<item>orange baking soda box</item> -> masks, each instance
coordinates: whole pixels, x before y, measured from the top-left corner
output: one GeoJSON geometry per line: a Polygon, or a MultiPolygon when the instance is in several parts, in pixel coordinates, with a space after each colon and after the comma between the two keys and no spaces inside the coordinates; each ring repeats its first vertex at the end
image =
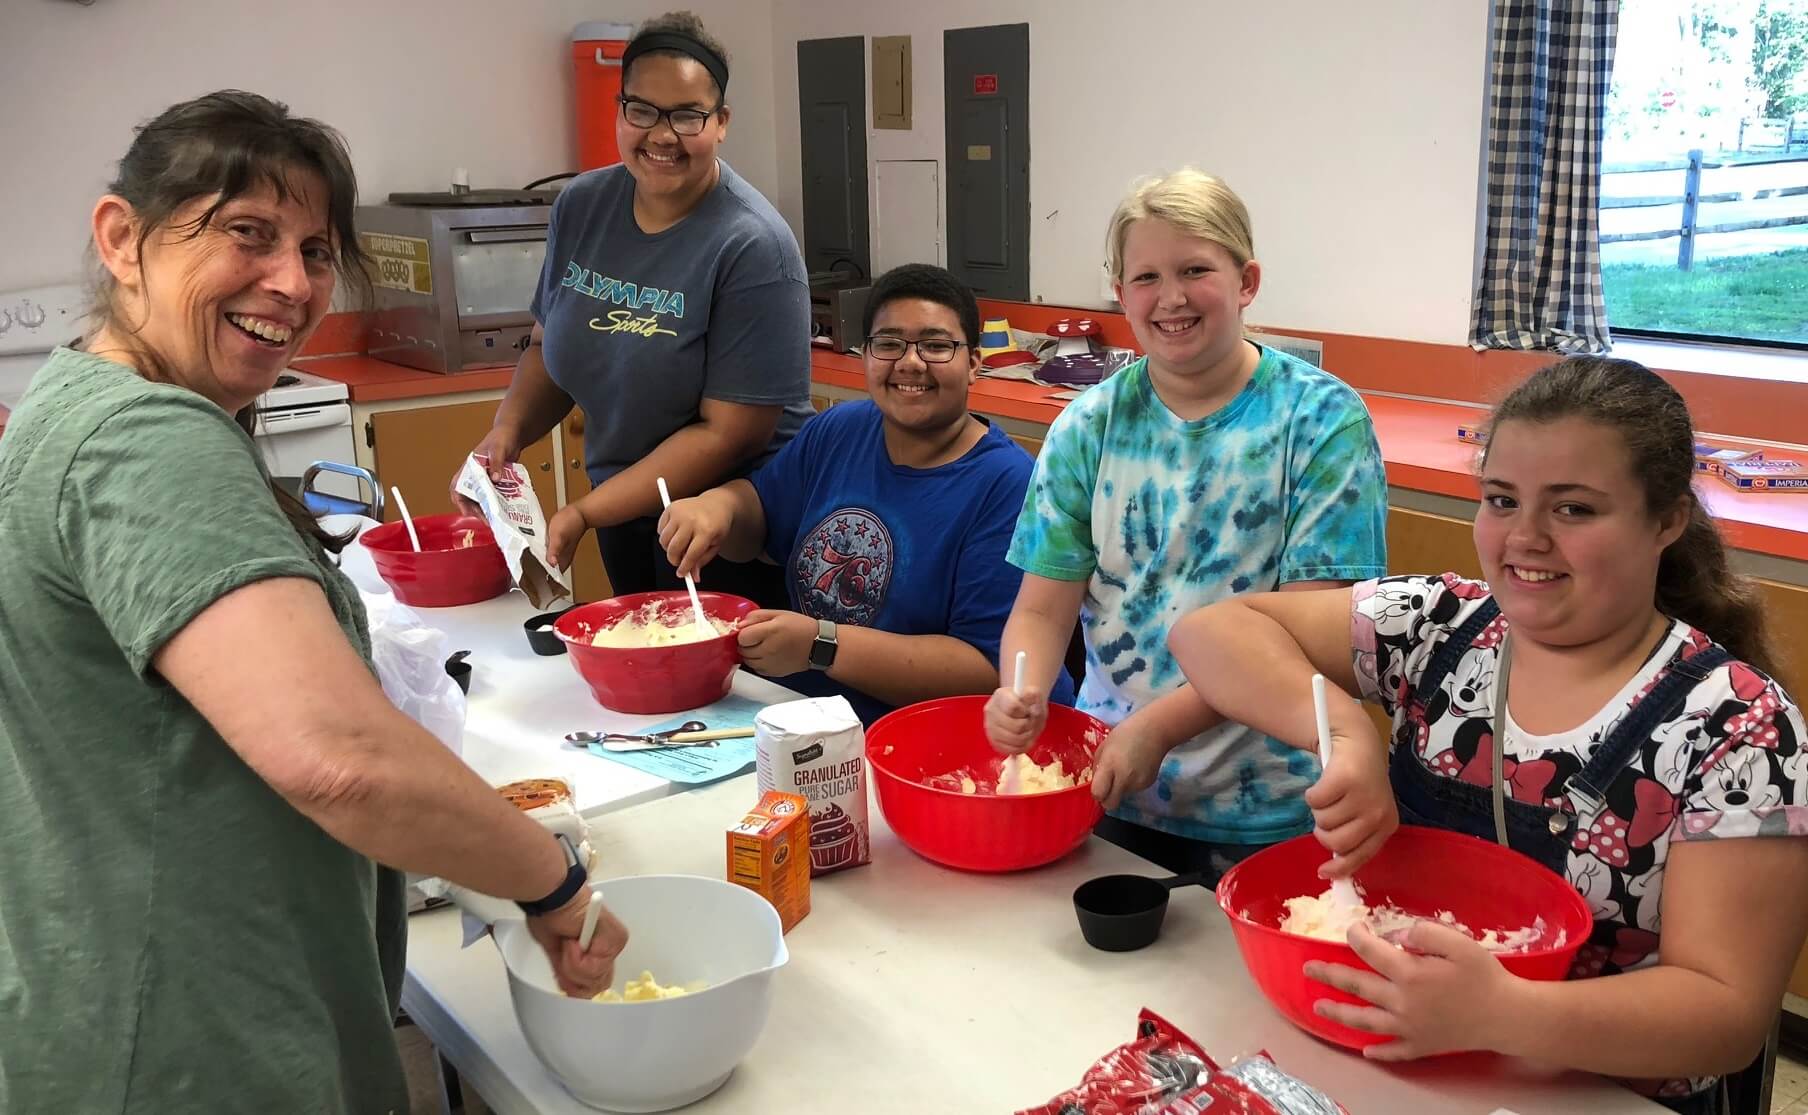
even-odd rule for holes
{"type": "Polygon", "coordinates": [[[776,908],[785,933],[810,912],[811,868],[808,803],[803,796],[770,790],[743,819],[727,831],[727,879],[763,895],[776,908]]]}

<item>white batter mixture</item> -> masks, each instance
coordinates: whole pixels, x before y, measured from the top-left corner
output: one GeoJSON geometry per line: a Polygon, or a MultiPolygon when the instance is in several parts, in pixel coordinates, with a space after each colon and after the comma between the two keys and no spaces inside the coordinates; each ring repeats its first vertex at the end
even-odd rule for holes
{"type": "Polygon", "coordinates": [[[639,978],[629,978],[621,994],[612,989],[607,989],[593,997],[594,1001],[615,1003],[652,1001],[679,997],[703,990],[709,985],[702,980],[683,985],[660,985],[650,971],[644,970],[639,978]]]}
{"type": "Polygon", "coordinates": [[[598,630],[592,637],[592,646],[626,648],[662,647],[696,642],[731,633],[734,629],[732,625],[716,617],[705,616],[712,633],[707,635],[696,623],[693,612],[688,608],[681,610],[649,604],[626,616],[609,626],[598,630]]]}
{"type": "Polygon", "coordinates": [[[1063,762],[1058,758],[1047,764],[1037,764],[1026,753],[1009,756],[1002,764],[997,782],[980,781],[971,770],[961,770],[929,780],[932,785],[945,780],[957,780],[960,792],[967,795],[1015,795],[1039,793],[1070,788],[1090,780],[1090,767],[1072,775],[1066,772],[1063,762]]]}
{"type": "MultiPolygon", "coordinates": [[[[1426,919],[1394,905],[1371,906],[1337,901],[1328,888],[1323,894],[1301,896],[1285,900],[1286,914],[1279,927],[1282,931],[1310,938],[1345,943],[1350,927],[1363,922],[1377,935],[1398,945],[1414,923],[1426,919]]],[[[1546,925],[1542,917],[1536,918],[1532,926],[1508,931],[1488,930],[1478,934],[1457,920],[1450,911],[1439,911],[1433,916],[1436,920],[1477,940],[1488,950],[1496,953],[1515,952],[1545,945],[1546,925]]],[[[1559,933],[1556,940],[1548,942],[1550,947],[1562,947],[1566,934],[1559,933]]]]}

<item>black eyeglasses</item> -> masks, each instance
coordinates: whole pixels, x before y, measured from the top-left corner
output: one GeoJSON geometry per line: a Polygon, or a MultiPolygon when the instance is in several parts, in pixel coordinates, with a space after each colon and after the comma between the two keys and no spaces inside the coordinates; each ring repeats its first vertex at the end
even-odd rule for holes
{"type": "Polygon", "coordinates": [[[687,108],[663,109],[646,101],[624,96],[618,98],[624,119],[635,128],[649,131],[656,127],[662,119],[668,121],[673,132],[681,136],[694,136],[701,133],[707,121],[719,109],[701,110],[687,108]]]}
{"type": "Polygon", "coordinates": [[[927,363],[947,363],[953,359],[958,349],[967,343],[943,338],[929,338],[913,341],[893,335],[877,335],[867,338],[865,351],[877,359],[889,361],[902,358],[910,347],[914,346],[921,359],[927,363]]]}

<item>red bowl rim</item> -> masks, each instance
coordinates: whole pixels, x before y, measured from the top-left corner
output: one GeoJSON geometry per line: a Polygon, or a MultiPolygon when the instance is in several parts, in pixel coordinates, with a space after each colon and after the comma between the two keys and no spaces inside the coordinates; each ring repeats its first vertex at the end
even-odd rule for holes
{"type": "MultiPolygon", "coordinates": [[[[682,647],[705,646],[736,638],[737,632],[731,631],[711,638],[664,647],[635,648],[598,647],[574,634],[568,627],[609,605],[635,610],[654,600],[670,600],[675,594],[671,591],[657,590],[648,592],[624,594],[574,606],[568,609],[553,622],[554,634],[564,642],[593,651],[604,652],[644,653],[649,650],[676,650],[682,647]]],[[[729,593],[698,589],[699,597],[744,603],[751,609],[758,609],[758,604],[748,598],[729,593]]],[[[688,593],[679,591],[675,595],[689,607],[688,593]]]]}
{"type": "Polygon", "coordinates": [[[457,512],[411,517],[416,524],[439,520],[471,520],[482,525],[484,532],[489,536],[488,542],[468,547],[437,548],[414,551],[411,547],[399,549],[385,545],[379,546],[370,540],[372,535],[379,535],[385,540],[397,534],[406,539],[406,527],[401,519],[376,524],[361,531],[356,540],[373,554],[395,554],[424,557],[428,555],[460,553],[471,550],[480,551],[494,548],[500,553],[500,548],[488,523],[480,517],[467,515],[457,512]]]}
{"type": "MultiPolygon", "coordinates": [[[[1249,917],[1232,908],[1229,893],[1244,866],[1255,861],[1270,849],[1263,849],[1230,868],[1221,878],[1215,890],[1218,906],[1232,922],[1266,936],[1290,942],[1310,942],[1344,949],[1354,955],[1354,951],[1346,942],[1330,941],[1287,932],[1249,917]]],[[[1502,955],[1516,959],[1550,957],[1574,952],[1587,941],[1595,919],[1585,900],[1563,877],[1558,876],[1566,896],[1563,901],[1578,914],[1583,926],[1579,933],[1570,933],[1563,944],[1516,951],[1502,955]]],[[[1415,839],[1441,840],[1452,843],[1469,843],[1512,852],[1493,841],[1432,827],[1402,825],[1396,834],[1410,832],[1415,839]]],[[[1272,846],[1277,848],[1299,841],[1316,841],[1316,837],[1309,833],[1272,846]]],[[[1528,863],[1537,868],[1537,863],[1528,859],[1528,863]]]]}
{"type": "MultiPolygon", "coordinates": [[[[866,752],[869,766],[887,778],[907,786],[964,801],[986,798],[1018,800],[1032,800],[1057,797],[1083,791],[1090,795],[1090,781],[1069,787],[1031,793],[1003,795],[993,794],[967,794],[910,778],[887,768],[875,750],[874,738],[887,721],[904,718],[904,714],[923,711],[935,706],[986,701],[986,696],[969,694],[937,698],[900,707],[884,715],[867,729],[866,752]]],[[[1090,721],[1104,735],[1109,733],[1110,727],[1091,715],[1069,706],[1054,706],[1068,708],[1069,712],[1090,721]]]]}

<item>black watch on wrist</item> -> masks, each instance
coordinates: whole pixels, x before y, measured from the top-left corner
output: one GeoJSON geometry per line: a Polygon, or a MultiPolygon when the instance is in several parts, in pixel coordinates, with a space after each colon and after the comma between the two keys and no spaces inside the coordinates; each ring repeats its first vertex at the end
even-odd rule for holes
{"type": "Polygon", "coordinates": [[[517,902],[518,906],[529,916],[544,916],[561,908],[569,902],[587,882],[588,873],[586,865],[581,861],[576,848],[565,834],[559,833],[554,836],[564,853],[568,866],[566,876],[556,889],[542,898],[534,901],[517,902]]]}
{"type": "Polygon", "coordinates": [[[836,624],[825,619],[818,619],[818,633],[811,646],[808,663],[812,670],[826,671],[833,666],[838,649],[837,632],[836,624]]]}

